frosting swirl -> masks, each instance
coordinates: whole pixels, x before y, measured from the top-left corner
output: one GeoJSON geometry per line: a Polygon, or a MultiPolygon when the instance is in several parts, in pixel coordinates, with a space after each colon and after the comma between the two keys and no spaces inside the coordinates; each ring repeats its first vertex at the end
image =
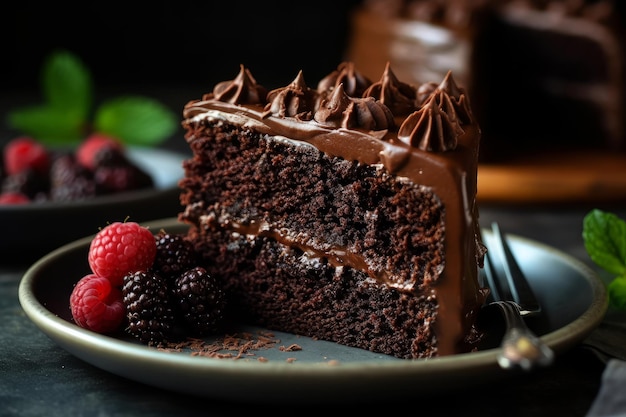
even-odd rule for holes
{"type": "Polygon", "coordinates": [[[368,130],[383,130],[393,128],[394,124],[393,115],[390,109],[381,102],[372,97],[360,98],[352,98],[347,95],[343,88],[343,84],[339,84],[332,92],[328,99],[324,99],[314,116],[315,121],[323,125],[337,128],[341,127],[347,129],[360,128],[368,130]]]}
{"type": "Polygon", "coordinates": [[[318,82],[317,90],[321,93],[327,95],[341,84],[342,84],[346,94],[353,97],[361,97],[364,92],[372,83],[369,79],[356,70],[354,62],[344,61],[332,72],[321,80],[318,82]]]}
{"type": "Polygon", "coordinates": [[[262,85],[258,84],[250,72],[244,65],[240,65],[240,71],[236,77],[232,80],[220,82],[214,88],[212,94],[204,95],[203,100],[213,99],[233,104],[262,104],[266,102],[267,91],[262,85]]]}
{"type": "Polygon", "coordinates": [[[265,107],[263,117],[273,116],[282,118],[287,117],[293,117],[299,120],[308,121],[312,119],[318,97],[317,91],[309,88],[305,83],[302,70],[301,69],[292,83],[285,87],[278,88],[269,92],[266,97],[268,102],[265,107]]]}
{"type": "Polygon", "coordinates": [[[445,111],[451,114],[455,114],[460,118],[461,124],[469,124],[473,122],[473,117],[468,96],[463,88],[459,87],[454,80],[452,76],[452,72],[448,71],[442,82],[439,84],[438,89],[446,93],[446,98],[450,100],[454,113],[447,109],[445,111]]]}
{"type": "Polygon", "coordinates": [[[409,145],[425,151],[430,151],[441,152],[456,149],[459,137],[464,134],[464,130],[461,128],[459,119],[455,116],[454,106],[448,93],[440,88],[431,94],[431,95],[422,108],[408,116],[399,129],[398,134],[398,139],[409,145]]]}
{"type": "Polygon", "coordinates": [[[389,108],[393,112],[395,116],[400,116],[409,114],[416,110],[416,101],[417,93],[415,87],[407,83],[399,81],[391,69],[389,61],[387,63],[384,72],[380,80],[367,88],[363,94],[363,97],[373,97],[389,108]]]}

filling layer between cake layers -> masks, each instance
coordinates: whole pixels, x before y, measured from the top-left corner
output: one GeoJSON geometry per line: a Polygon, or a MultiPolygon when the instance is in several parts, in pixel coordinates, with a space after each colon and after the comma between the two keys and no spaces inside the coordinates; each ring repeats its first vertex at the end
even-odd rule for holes
{"type": "Polygon", "coordinates": [[[213,92],[184,107],[186,137],[194,156],[183,164],[187,174],[181,182],[183,211],[178,218],[191,226],[189,234],[211,273],[224,283],[233,319],[404,358],[425,358],[475,350],[481,336],[474,321],[486,294],[477,281],[484,251],[480,238],[475,199],[477,159],[480,130],[472,118],[468,99],[449,74],[440,84],[429,83],[418,88],[399,82],[388,66],[379,83],[373,83],[357,74],[351,63],[343,63],[314,89],[307,88],[301,71],[291,85],[267,93],[244,67],[234,80],[217,85],[213,92]]]}

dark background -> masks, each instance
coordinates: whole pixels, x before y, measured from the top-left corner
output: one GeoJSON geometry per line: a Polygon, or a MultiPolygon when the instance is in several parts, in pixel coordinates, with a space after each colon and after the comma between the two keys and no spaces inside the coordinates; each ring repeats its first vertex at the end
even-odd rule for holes
{"type": "MultiPolygon", "coordinates": [[[[242,63],[249,68],[258,82],[268,88],[282,87],[303,69],[305,81],[312,86],[333,70],[344,58],[349,39],[351,14],[364,0],[270,1],[229,0],[215,1],[163,0],[144,2],[115,0],[95,2],[30,2],[22,0],[0,7],[0,144],[14,134],[8,131],[5,118],[8,111],[39,103],[42,98],[39,78],[44,61],[56,49],[67,49],[81,58],[92,73],[96,101],[120,94],[136,94],[153,97],[167,104],[175,113],[180,114],[185,103],[210,91],[217,82],[235,78],[242,63]]],[[[624,21],[626,1],[614,1],[618,15],[624,21]]]]}
{"type": "MultiPolygon", "coordinates": [[[[40,79],[43,64],[53,51],[60,49],[68,50],[78,56],[90,70],[94,84],[94,109],[106,99],[123,95],[139,95],[156,99],[181,116],[183,107],[189,100],[198,99],[218,82],[233,79],[243,64],[250,69],[257,82],[268,88],[280,87],[293,80],[302,68],[307,83],[313,86],[340,63],[347,47],[350,15],[360,0],[274,1],[236,0],[212,1],[162,0],[143,2],[116,0],[78,3],[63,0],[56,2],[11,1],[11,7],[0,6],[0,146],[21,133],[10,129],[5,119],[10,111],[39,104],[43,101],[40,79]]],[[[163,145],[174,150],[184,148],[181,128],[163,145]]]]}
{"type": "Polygon", "coordinates": [[[109,85],[128,91],[149,86],[211,87],[215,82],[233,78],[238,73],[240,64],[246,65],[261,84],[274,88],[275,79],[281,82],[294,78],[300,69],[305,70],[305,79],[313,83],[337,67],[346,46],[349,14],[358,0],[277,1],[205,1],[167,0],[140,2],[114,0],[81,3],[72,7],[69,2],[43,2],[35,6],[31,1],[13,2],[10,11],[0,12],[0,39],[2,62],[0,70],[0,93],[39,89],[39,73],[45,57],[57,48],[67,49],[78,55],[91,70],[96,84],[105,90],[109,85]]]}

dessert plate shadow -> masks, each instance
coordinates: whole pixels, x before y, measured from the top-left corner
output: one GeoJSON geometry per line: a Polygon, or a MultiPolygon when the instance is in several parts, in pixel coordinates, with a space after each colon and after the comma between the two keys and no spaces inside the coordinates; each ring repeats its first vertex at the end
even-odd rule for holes
{"type": "Polygon", "coordinates": [[[68,202],[48,202],[14,205],[0,205],[0,228],[4,236],[0,239],[0,261],[6,264],[23,263],[31,263],[62,245],[98,232],[98,228],[114,221],[122,221],[127,217],[131,220],[141,222],[176,216],[180,210],[178,181],[183,175],[182,162],[187,156],[160,149],[131,147],[127,149],[127,156],[153,177],[155,188],[120,193],[113,195],[96,197],[82,201],[68,202]]]}
{"type": "MultiPolygon", "coordinates": [[[[348,403],[386,400],[409,395],[413,398],[456,389],[516,375],[516,371],[501,370],[497,363],[499,348],[487,346],[476,352],[424,360],[404,360],[305,337],[243,325],[234,332],[272,342],[246,352],[237,359],[230,357],[216,358],[193,354],[191,350],[164,351],[142,345],[124,336],[105,336],[80,328],[72,322],[69,307],[69,297],[75,282],[88,272],[87,253],[91,237],[85,237],[61,247],[40,259],[28,269],[19,285],[19,300],[26,314],[37,327],[61,347],[82,360],[106,371],[145,384],[201,397],[242,401],[293,403],[348,403]]],[[[598,276],[583,263],[551,247],[510,234],[508,239],[516,256],[545,309],[544,317],[534,327],[541,338],[559,354],[579,343],[597,326],[604,316],[608,303],[604,285],[598,276]]],[[[182,232],[187,228],[173,218],[146,223],[154,232],[163,229],[171,233],[182,232]]],[[[222,335],[207,342],[223,339],[222,335]]]]}

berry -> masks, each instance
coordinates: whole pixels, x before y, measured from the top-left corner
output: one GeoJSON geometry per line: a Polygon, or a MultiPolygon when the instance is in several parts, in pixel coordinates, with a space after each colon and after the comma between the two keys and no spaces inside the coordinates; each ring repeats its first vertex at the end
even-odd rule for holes
{"type": "Polygon", "coordinates": [[[174,297],[177,308],[189,331],[195,336],[202,336],[208,334],[217,330],[223,318],[223,312],[225,304],[225,300],[224,293],[216,281],[203,267],[196,267],[185,272],[175,280],[174,297]]]}
{"type": "Polygon", "coordinates": [[[77,162],[72,154],[66,154],[55,159],[50,170],[50,199],[57,201],[73,201],[96,196],[96,185],[93,180],[91,171],[79,164],[77,162]]]}
{"type": "Polygon", "coordinates": [[[197,263],[197,257],[191,242],[186,239],[183,234],[171,234],[161,230],[155,235],[157,249],[157,253],[152,268],[161,275],[173,281],[177,277],[182,273],[194,267],[197,263]]]}
{"type": "Polygon", "coordinates": [[[29,137],[19,137],[10,141],[4,148],[4,166],[7,175],[13,175],[29,169],[41,175],[46,175],[50,164],[50,158],[47,150],[42,144],[29,137]]]}
{"type": "Polygon", "coordinates": [[[154,261],[156,254],[156,243],[153,234],[146,228],[135,222],[114,222],[101,229],[95,236],[91,242],[88,254],[88,261],[93,273],[107,278],[116,286],[121,286],[125,275],[150,268],[154,261]]]}
{"type": "Polygon", "coordinates": [[[166,279],[151,271],[139,271],[126,275],[123,279],[122,295],[128,322],[127,332],[145,344],[157,345],[176,339],[176,321],[169,299],[169,289],[166,279]]]}
{"type": "Polygon", "coordinates": [[[113,287],[108,279],[93,274],[89,274],[80,279],[70,295],[70,306],[73,319],[79,326],[100,333],[110,333],[119,330],[122,326],[125,316],[125,309],[122,298],[122,294],[119,288],[113,287]]]}
{"type": "Polygon", "coordinates": [[[2,192],[0,195],[0,204],[10,205],[13,204],[21,204],[30,202],[30,199],[25,195],[19,192],[2,192]]]}
{"type": "Polygon", "coordinates": [[[29,168],[27,168],[19,172],[7,176],[3,179],[1,187],[2,192],[15,192],[20,193],[28,197],[32,201],[44,201],[48,199],[47,192],[49,185],[48,179],[44,176],[37,173],[29,168]]]}
{"type": "Polygon", "coordinates": [[[76,150],[76,157],[78,162],[83,166],[89,169],[94,170],[96,166],[96,159],[98,154],[105,149],[113,149],[123,153],[123,145],[116,139],[100,134],[92,134],[86,138],[76,150]]]}
{"type": "Polygon", "coordinates": [[[99,190],[99,194],[107,194],[133,190],[150,187],[154,185],[152,177],[128,159],[121,149],[111,148],[102,148],[94,157],[93,164],[94,178],[99,190]]]}
{"type": "Polygon", "coordinates": [[[94,174],[94,178],[99,194],[108,194],[147,188],[153,185],[152,178],[147,174],[136,167],[131,165],[125,165],[123,166],[112,166],[96,167],[94,174]]]}

